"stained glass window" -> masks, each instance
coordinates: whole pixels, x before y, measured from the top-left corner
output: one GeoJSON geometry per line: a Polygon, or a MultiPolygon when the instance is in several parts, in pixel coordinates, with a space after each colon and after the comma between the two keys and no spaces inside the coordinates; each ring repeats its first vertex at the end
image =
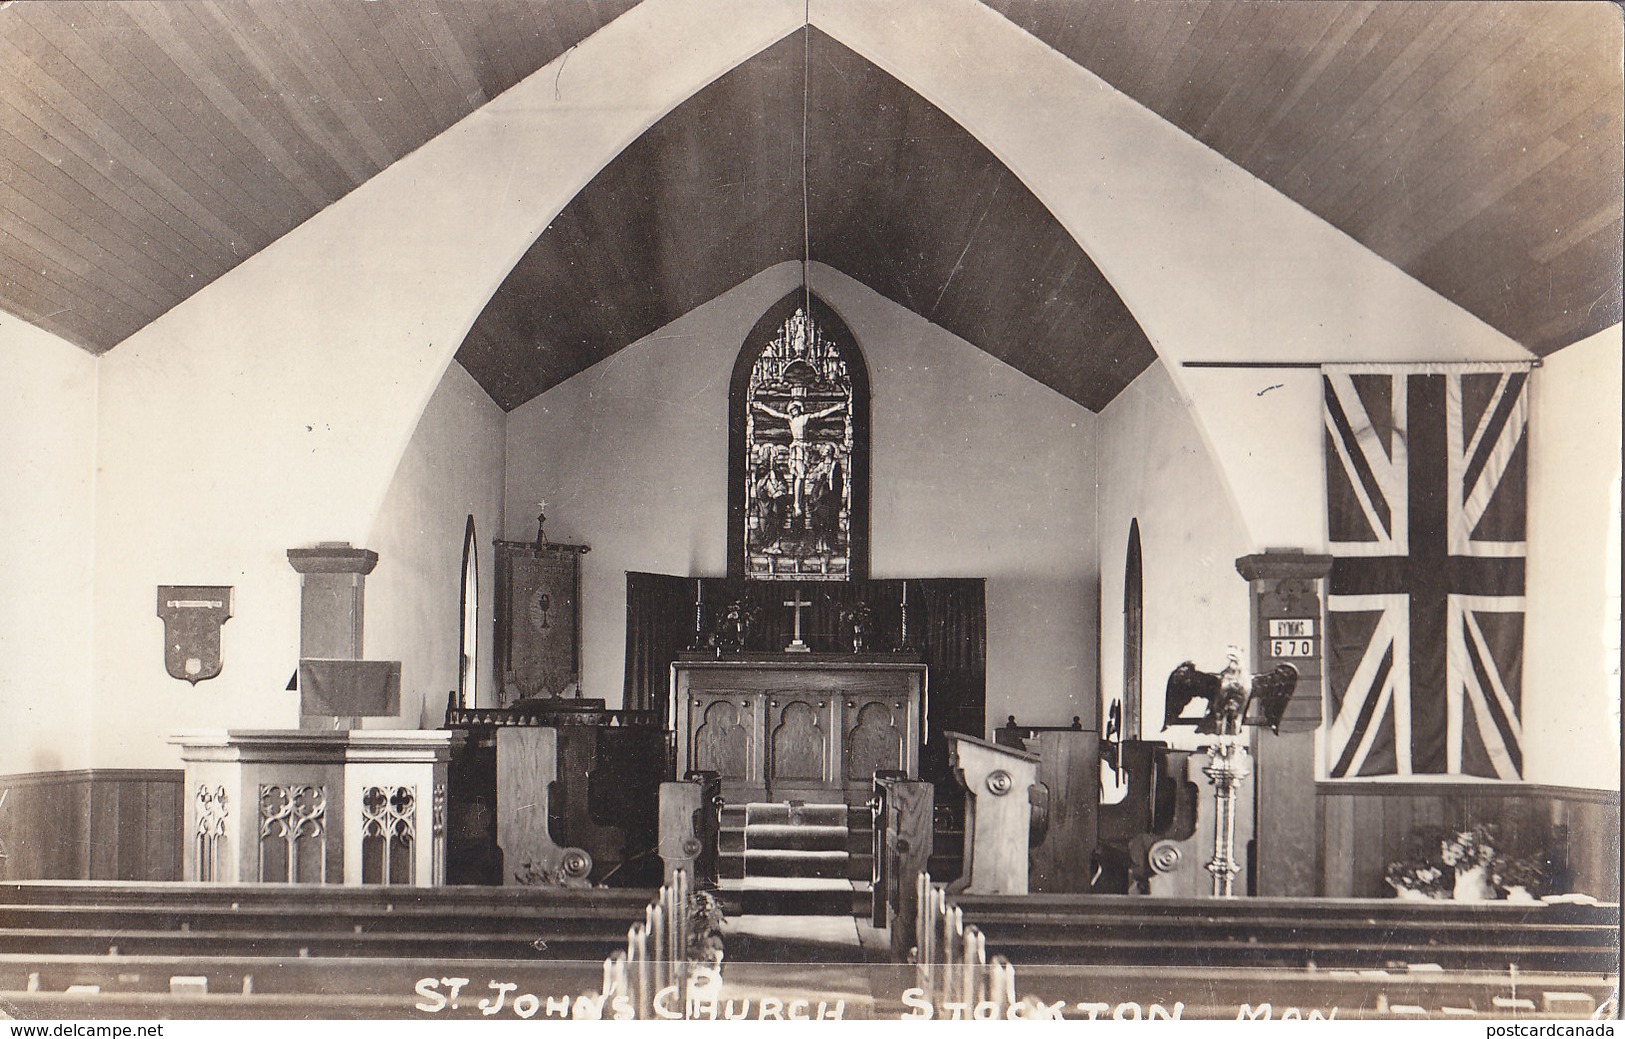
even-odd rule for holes
{"type": "Polygon", "coordinates": [[[865,445],[866,378],[849,333],[826,308],[796,293],[792,306],[776,306],[747,341],[736,374],[734,412],[736,458],[734,490],[737,550],[745,578],[844,581],[860,573],[867,523],[857,521],[858,510],[867,508],[865,445]]]}

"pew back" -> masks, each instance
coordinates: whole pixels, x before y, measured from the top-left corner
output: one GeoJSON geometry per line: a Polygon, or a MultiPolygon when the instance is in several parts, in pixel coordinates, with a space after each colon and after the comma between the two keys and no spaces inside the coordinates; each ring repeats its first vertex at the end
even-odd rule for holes
{"type": "Polygon", "coordinates": [[[692,930],[689,874],[680,871],[656,893],[631,889],[344,887],[331,886],[24,882],[0,884],[0,995],[12,1006],[33,1016],[84,1017],[406,1017],[436,1015],[651,1016],[655,995],[686,977],[692,930]]]}
{"type": "Polygon", "coordinates": [[[1144,1017],[1249,1018],[1324,1016],[1384,1018],[1426,1016],[1498,1019],[1525,1015],[1584,1019],[1615,1005],[1619,977],[1619,906],[1606,904],[1516,905],[1490,903],[1417,905],[1390,900],[1173,900],[1100,896],[954,896],[922,874],[915,955],[918,988],[934,1006],[961,1005],[994,1016],[1140,1019],[1144,1017]]]}

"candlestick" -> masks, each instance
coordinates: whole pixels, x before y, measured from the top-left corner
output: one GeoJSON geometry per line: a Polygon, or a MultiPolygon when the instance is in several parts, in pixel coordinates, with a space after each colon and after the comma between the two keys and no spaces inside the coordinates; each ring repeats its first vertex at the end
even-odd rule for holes
{"type": "Polygon", "coordinates": [[[703,648],[704,639],[703,612],[703,579],[696,577],[695,582],[694,619],[694,635],[693,640],[689,648],[694,651],[703,648]]]}
{"type": "Polygon", "coordinates": [[[901,626],[898,649],[900,651],[910,650],[908,624],[908,607],[907,582],[905,578],[901,583],[901,598],[900,602],[901,626]]]}

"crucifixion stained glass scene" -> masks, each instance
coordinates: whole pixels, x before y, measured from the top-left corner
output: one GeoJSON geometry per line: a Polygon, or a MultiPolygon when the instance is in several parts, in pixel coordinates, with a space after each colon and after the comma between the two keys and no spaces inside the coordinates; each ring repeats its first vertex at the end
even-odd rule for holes
{"type": "Polygon", "coordinates": [[[851,514],[852,510],[853,384],[838,344],[821,330],[804,307],[798,307],[765,345],[753,365],[746,392],[745,467],[745,561],[747,577],[810,580],[846,580],[852,572],[851,514]]]}

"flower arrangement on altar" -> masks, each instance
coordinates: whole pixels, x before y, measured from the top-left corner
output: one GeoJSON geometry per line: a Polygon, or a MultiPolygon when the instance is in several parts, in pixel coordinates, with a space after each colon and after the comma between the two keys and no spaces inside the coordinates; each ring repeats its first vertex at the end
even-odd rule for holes
{"type": "Polygon", "coordinates": [[[731,601],[725,605],[720,616],[715,620],[712,632],[708,640],[708,645],[716,650],[719,656],[725,651],[738,652],[744,649],[758,612],[755,606],[741,599],[731,601]]]}
{"type": "Polygon", "coordinates": [[[1541,854],[1514,859],[1496,850],[1497,832],[1493,825],[1476,824],[1464,829],[1428,828],[1413,832],[1408,842],[1408,857],[1390,863],[1385,872],[1385,880],[1399,898],[1479,901],[1495,899],[1532,900],[1546,880],[1541,854]]]}
{"type": "Polygon", "coordinates": [[[866,633],[870,626],[873,614],[872,607],[865,601],[859,600],[850,606],[840,611],[840,617],[843,623],[851,627],[854,652],[862,652],[865,644],[866,633]]]}

